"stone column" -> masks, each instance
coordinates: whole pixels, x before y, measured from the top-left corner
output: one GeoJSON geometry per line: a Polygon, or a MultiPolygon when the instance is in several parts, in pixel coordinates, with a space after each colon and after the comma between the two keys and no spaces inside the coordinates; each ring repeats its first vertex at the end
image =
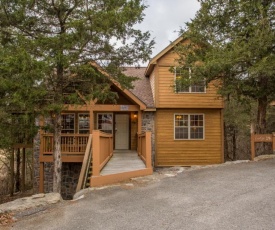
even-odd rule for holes
{"type": "Polygon", "coordinates": [[[142,117],[142,131],[151,131],[152,135],[151,137],[152,145],[152,163],[154,167],[155,151],[155,118],[155,112],[143,112],[142,117]]]}

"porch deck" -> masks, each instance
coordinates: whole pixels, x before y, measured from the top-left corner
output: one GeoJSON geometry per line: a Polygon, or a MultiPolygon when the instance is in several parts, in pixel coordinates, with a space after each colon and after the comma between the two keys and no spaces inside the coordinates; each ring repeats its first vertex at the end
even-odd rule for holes
{"type": "Polygon", "coordinates": [[[137,151],[131,150],[114,150],[113,156],[102,170],[99,175],[105,176],[103,175],[115,174],[132,171],[144,169],[146,169],[146,167],[144,163],[140,158],[137,153],[137,151]]]}
{"type": "Polygon", "coordinates": [[[111,155],[105,153],[107,161],[103,156],[100,161],[98,156],[102,156],[105,151],[103,149],[106,144],[102,145],[99,149],[99,145],[96,145],[96,136],[97,134],[95,130],[93,133],[93,140],[95,141],[93,144],[93,172],[90,178],[90,187],[99,186],[116,183],[121,181],[131,179],[129,178],[151,175],[153,171],[151,163],[151,132],[146,132],[138,135],[138,151],[124,150],[113,150],[109,147],[108,151],[112,151],[111,155]]]}

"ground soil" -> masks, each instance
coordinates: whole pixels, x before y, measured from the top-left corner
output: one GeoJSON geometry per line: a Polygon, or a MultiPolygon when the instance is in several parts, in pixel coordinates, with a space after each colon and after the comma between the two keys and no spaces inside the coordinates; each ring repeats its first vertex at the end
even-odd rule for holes
{"type": "Polygon", "coordinates": [[[14,195],[13,196],[7,195],[0,195],[0,204],[8,202],[15,200],[19,198],[21,198],[33,195],[33,190],[31,189],[32,190],[28,190],[24,192],[20,192],[14,193],[14,195]]]}

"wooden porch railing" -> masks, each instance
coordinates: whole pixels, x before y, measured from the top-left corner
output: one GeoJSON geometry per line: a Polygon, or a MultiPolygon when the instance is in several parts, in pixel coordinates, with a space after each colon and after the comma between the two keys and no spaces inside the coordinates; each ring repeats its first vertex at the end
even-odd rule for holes
{"type": "Polygon", "coordinates": [[[82,165],[78,182],[76,190],[76,192],[80,191],[80,189],[83,189],[87,180],[88,174],[90,168],[92,155],[92,134],[90,134],[89,137],[86,149],[84,156],[83,162],[82,165]]]}
{"type": "MultiPolygon", "coordinates": [[[[74,156],[79,158],[76,162],[79,162],[79,160],[83,161],[83,159],[86,148],[88,142],[89,136],[88,134],[62,134],[61,137],[61,147],[62,161],[70,162],[74,162],[75,161],[70,161],[69,158],[74,156]],[[78,157],[82,157],[82,159],[81,159],[78,157]],[[62,159],[65,158],[67,159],[62,159]]],[[[49,157],[52,157],[53,151],[53,134],[41,134],[40,156],[40,161],[49,161],[49,157]]]]}
{"type": "Polygon", "coordinates": [[[139,134],[138,135],[138,154],[143,161],[146,166],[146,168],[148,168],[152,167],[151,150],[151,133],[150,131],[146,131],[146,132],[139,134]]]}
{"type": "Polygon", "coordinates": [[[274,154],[275,152],[275,132],[271,133],[273,134],[256,134],[252,133],[251,136],[251,160],[253,161],[255,157],[255,143],[266,142],[272,143],[272,150],[274,154]]]}
{"type": "Polygon", "coordinates": [[[98,130],[94,130],[92,136],[93,134],[93,142],[92,140],[93,151],[92,155],[93,161],[93,166],[92,175],[95,176],[99,176],[101,170],[106,164],[109,161],[113,154],[113,135],[111,134],[102,132],[98,130]]]}

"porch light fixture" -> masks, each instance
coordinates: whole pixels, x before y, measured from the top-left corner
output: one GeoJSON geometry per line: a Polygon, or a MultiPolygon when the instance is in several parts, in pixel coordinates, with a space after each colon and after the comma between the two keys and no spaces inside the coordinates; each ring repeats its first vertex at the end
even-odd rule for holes
{"type": "Polygon", "coordinates": [[[137,117],[137,112],[135,112],[133,116],[136,120],[137,117]]]}

